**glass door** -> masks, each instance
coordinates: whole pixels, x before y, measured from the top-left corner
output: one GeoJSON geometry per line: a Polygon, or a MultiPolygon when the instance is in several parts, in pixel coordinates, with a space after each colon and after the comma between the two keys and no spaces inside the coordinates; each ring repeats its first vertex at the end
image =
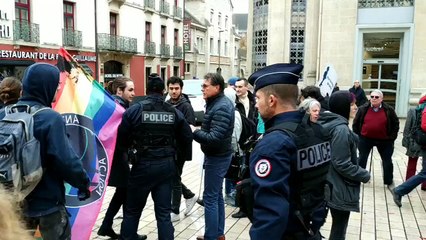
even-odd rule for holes
{"type": "Polygon", "coordinates": [[[363,36],[363,57],[362,80],[361,86],[368,96],[372,90],[377,89],[381,90],[383,92],[384,102],[388,103],[394,108],[396,107],[398,95],[398,85],[400,78],[399,72],[400,68],[399,62],[401,45],[402,33],[365,33],[363,36]]]}
{"type": "Polygon", "coordinates": [[[395,109],[396,103],[397,94],[398,76],[398,64],[395,64],[388,61],[377,61],[377,63],[364,63],[363,68],[363,72],[362,87],[367,95],[374,89],[378,89],[382,91],[384,96],[384,100],[383,101],[389,104],[395,109]]]}

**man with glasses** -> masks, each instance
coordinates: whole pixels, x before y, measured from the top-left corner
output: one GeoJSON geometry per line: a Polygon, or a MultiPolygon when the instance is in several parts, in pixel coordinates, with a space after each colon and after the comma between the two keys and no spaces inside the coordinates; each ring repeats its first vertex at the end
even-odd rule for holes
{"type": "Polygon", "coordinates": [[[393,179],[393,169],[392,156],[394,149],[394,142],[397,137],[399,129],[399,120],[394,109],[383,101],[383,93],[377,89],[371,92],[370,97],[370,104],[365,104],[359,107],[353,123],[353,130],[359,137],[359,143],[358,147],[359,153],[359,165],[364,168],[366,168],[369,153],[375,145],[382,159],[384,184],[390,189],[394,188],[393,179]]]}
{"type": "Polygon", "coordinates": [[[225,239],[224,234],[225,219],[224,204],[222,189],[222,184],[226,173],[230,165],[233,149],[232,151],[231,142],[234,124],[235,113],[234,112],[234,103],[224,95],[224,80],[221,75],[214,73],[208,73],[204,78],[202,89],[203,97],[206,101],[206,109],[203,123],[200,130],[191,125],[195,141],[199,142],[205,155],[204,160],[204,170],[205,168],[203,198],[205,210],[205,229],[204,236],[197,237],[197,240],[208,240],[225,239]]]}

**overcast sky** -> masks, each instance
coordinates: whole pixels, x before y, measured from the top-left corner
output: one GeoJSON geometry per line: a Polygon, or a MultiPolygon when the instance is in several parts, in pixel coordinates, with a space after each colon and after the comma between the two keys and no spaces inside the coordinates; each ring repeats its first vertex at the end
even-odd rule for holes
{"type": "Polygon", "coordinates": [[[233,9],[234,11],[232,12],[237,13],[248,13],[248,4],[250,0],[233,0],[234,9],[233,9]]]}

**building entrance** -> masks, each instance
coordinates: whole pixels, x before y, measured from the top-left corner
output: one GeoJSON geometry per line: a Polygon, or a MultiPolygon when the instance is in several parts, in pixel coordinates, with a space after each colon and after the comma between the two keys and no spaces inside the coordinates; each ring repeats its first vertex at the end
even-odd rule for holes
{"type": "Polygon", "coordinates": [[[364,35],[364,53],[362,73],[362,87],[368,95],[373,89],[380,89],[384,95],[384,102],[388,103],[394,108],[396,107],[398,95],[398,85],[400,81],[399,70],[400,66],[399,59],[402,34],[388,33],[369,33],[364,35]]]}

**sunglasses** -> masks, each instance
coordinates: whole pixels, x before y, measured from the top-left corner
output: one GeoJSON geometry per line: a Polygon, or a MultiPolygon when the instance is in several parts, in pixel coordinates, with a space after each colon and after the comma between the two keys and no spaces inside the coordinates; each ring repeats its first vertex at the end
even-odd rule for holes
{"type": "Polygon", "coordinates": [[[373,99],[379,99],[381,97],[379,96],[369,96],[373,99]]]}

